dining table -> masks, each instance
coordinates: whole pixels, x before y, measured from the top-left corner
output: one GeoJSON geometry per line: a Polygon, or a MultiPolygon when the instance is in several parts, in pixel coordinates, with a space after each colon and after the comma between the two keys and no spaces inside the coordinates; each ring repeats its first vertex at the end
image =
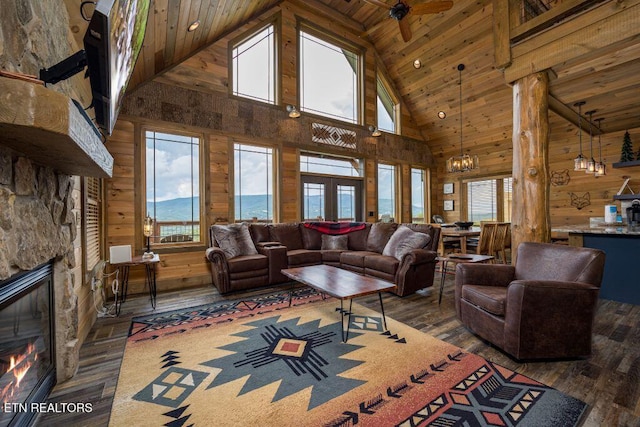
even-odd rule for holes
{"type": "Polygon", "coordinates": [[[441,230],[438,248],[438,253],[444,256],[444,238],[446,237],[450,239],[453,238],[458,238],[460,245],[460,250],[463,254],[467,253],[467,238],[472,237],[480,237],[480,227],[473,227],[470,229],[461,229],[449,227],[442,227],[441,230]]]}

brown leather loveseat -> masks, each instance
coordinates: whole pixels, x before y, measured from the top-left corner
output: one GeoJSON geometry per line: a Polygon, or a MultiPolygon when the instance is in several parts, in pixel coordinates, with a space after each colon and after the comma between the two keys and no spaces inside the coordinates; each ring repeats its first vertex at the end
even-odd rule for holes
{"type": "Polygon", "coordinates": [[[397,285],[396,295],[404,296],[433,285],[440,228],[428,224],[354,223],[354,230],[335,234],[310,227],[309,223],[280,223],[276,224],[232,224],[228,226],[214,225],[210,227],[210,246],[205,253],[210,265],[213,283],[221,293],[281,283],[289,280],[279,272],[284,268],[323,264],[327,264],[390,281],[397,285]],[[235,243],[227,241],[226,233],[230,228],[235,234],[235,243]]]}

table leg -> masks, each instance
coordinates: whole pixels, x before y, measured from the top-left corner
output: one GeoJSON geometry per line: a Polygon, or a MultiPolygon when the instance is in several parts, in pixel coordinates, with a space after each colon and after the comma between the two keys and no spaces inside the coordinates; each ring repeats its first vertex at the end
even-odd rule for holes
{"type": "Polygon", "coordinates": [[[388,329],[387,330],[386,318],[384,310],[382,296],[381,292],[378,292],[379,299],[381,310],[381,311],[383,318],[384,330],[387,331],[388,329]]]}
{"type": "Polygon", "coordinates": [[[129,266],[123,266],[118,268],[122,277],[114,293],[114,301],[116,316],[120,316],[121,308],[122,303],[126,300],[128,283],[129,271],[129,266]]]}
{"type": "Polygon", "coordinates": [[[350,299],[350,303],[348,312],[344,312],[343,301],[342,298],[340,301],[341,305],[340,309],[341,313],[341,324],[342,340],[343,344],[347,342],[350,328],[352,308],[352,299],[350,299]],[[345,331],[344,322],[345,317],[347,317],[347,326],[345,331]]]}
{"type": "Polygon", "coordinates": [[[440,287],[439,300],[439,306],[441,303],[442,297],[446,276],[446,271],[448,262],[446,261],[442,261],[441,281],[440,287]]]}
{"type": "Polygon", "coordinates": [[[145,264],[146,274],[146,281],[149,287],[149,293],[151,301],[152,308],[155,309],[156,307],[156,298],[157,294],[156,281],[156,277],[155,264],[145,264]]]}
{"type": "Polygon", "coordinates": [[[461,252],[462,254],[466,254],[467,252],[467,240],[466,236],[461,236],[460,239],[461,252]]]}

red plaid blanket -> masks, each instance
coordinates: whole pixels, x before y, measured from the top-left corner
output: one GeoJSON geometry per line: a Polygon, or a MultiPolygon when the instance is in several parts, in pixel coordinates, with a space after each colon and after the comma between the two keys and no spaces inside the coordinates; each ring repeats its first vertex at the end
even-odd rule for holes
{"type": "Polygon", "coordinates": [[[358,222],[305,222],[304,225],[305,227],[313,229],[325,234],[338,235],[347,233],[358,230],[362,230],[366,227],[366,223],[358,222]]]}

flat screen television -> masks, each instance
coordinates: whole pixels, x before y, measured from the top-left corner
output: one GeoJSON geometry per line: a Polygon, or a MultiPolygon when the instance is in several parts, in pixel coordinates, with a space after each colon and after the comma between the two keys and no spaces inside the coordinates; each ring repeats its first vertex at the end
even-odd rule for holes
{"type": "Polygon", "coordinates": [[[110,135],[115,124],[126,88],[142,46],[145,34],[150,0],[98,0],[83,40],[92,94],[96,122],[98,126],[105,134],[110,135]]]}

